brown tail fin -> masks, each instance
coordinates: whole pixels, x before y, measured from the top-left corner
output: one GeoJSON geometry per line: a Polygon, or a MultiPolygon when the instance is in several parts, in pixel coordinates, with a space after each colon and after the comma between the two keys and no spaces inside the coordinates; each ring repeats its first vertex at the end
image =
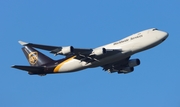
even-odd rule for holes
{"type": "Polygon", "coordinates": [[[55,60],[53,60],[40,52],[33,48],[29,46],[26,46],[22,48],[23,51],[25,55],[31,66],[42,66],[42,65],[52,62],[53,61],[55,60]]]}

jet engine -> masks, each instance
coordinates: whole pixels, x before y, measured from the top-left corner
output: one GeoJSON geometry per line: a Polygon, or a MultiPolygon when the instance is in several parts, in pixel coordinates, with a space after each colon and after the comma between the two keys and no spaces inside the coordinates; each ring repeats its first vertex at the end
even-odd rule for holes
{"type": "Polygon", "coordinates": [[[119,73],[129,73],[135,70],[134,69],[133,67],[126,67],[121,70],[117,72],[119,73]]]}
{"type": "Polygon", "coordinates": [[[90,55],[93,55],[98,56],[102,55],[106,53],[106,49],[105,48],[101,48],[99,49],[94,49],[90,55]]]}
{"type": "Polygon", "coordinates": [[[128,66],[131,67],[132,67],[140,65],[140,60],[138,59],[131,59],[130,61],[129,59],[128,66]]]}
{"type": "Polygon", "coordinates": [[[68,46],[66,47],[62,47],[62,49],[58,52],[56,53],[59,54],[63,54],[64,55],[72,53],[74,49],[72,46],[68,46]]]}

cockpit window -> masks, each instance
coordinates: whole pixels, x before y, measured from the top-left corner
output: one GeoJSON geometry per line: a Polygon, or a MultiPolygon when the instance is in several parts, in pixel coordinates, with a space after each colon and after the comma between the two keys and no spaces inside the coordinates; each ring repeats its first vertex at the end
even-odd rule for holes
{"type": "Polygon", "coordinates": [[[159,30],[157,28],[153,28],[152,31],[159,30]]]}

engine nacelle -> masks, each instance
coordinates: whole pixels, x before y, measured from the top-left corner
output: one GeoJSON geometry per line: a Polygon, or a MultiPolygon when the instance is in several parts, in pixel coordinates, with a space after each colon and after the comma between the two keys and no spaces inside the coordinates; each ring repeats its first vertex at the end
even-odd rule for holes
{"type": "Polygon", "coordinates": [[[104,48],[100,48],[102,49],[94,49],[90,55],[94,55],[98,56],[102,55],[106,53],[106,49],[104,48]]]}
{"type": "Polygon", "coordinates": [[[134,67],[140,65],[140,60],[138,59],[131,59],[130,61],[129,59],[128,66],[130,67],[134,67]]]}
{"type": "Polygon", "coordinates": [[[66,47],[62,47],[62,49],[56,54],[63,54],[64,55],[72,53],[74,49],[72,46],[68,46],[66,47]]]}
{"type": "Polygon", "coordinates": [[[133,71],[134,71],[134,67],[126,67],[121,70],[117,72],[119,73],[129,73],[133,71]]]}

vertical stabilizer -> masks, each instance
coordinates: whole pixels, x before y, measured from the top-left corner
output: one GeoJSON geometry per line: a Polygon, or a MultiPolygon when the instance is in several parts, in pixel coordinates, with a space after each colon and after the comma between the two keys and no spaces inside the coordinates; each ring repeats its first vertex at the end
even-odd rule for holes
{"type": "Polygon", "coordinates": [[[55,61],[53,60],[40,52],[33,48],[29,46],[26,46],[22,48],[23,51],[25,55],[31,66],[39,66],[55,61]]]}

